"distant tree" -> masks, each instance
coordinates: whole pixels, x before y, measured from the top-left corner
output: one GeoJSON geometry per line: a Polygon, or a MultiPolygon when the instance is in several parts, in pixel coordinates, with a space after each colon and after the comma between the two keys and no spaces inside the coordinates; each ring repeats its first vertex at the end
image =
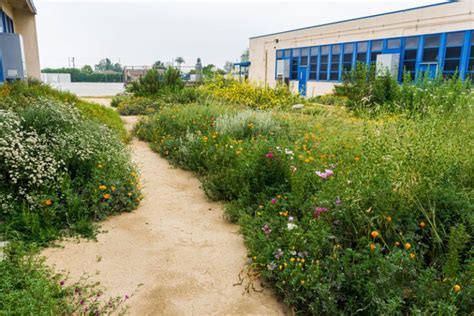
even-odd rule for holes
{"type": "Polygon", "coordinates": [[[117,63],[113,64],[111,60],[108,58],[104,58],[97,64],[94,67],[96,71],[110,71],[121,72],[123,71],[122,67],[120,63],[117,63]]]}
{"type": "Polygon", "coordinates": [[[159,68],[164,68],[165,66],[163,62],[159,60],[158,60],[156,61],[155,61],[152,67],[156,69],[159,68]]]}
{"type": "Polygon", "coordinates": [[[234,62],[226,61],[224,65],[224,70],[226,73],[230,73],[233,69],[234,68],[233,63],[234,62]]]}
{"type": "Polygon", "coordinates": [[[175,60],[175,61],[177,64],[179,69],[180,69],[182,64],[186,62],[185,61],[182,57],[177,57],[175,60]]]}
{"type": "Polygon", "coordinates": [[[249,48],[245,49],[243,53],[241,55],[241,62],[245,62],[249,61],[249,49],[247,49],[249,48]]]}
{"type": "Polygon", "coordinates": [[[89,65],[85,65],[81,68],[81,72],[85,74],[92,74],[94,72],[92,67],[89,65]]]}

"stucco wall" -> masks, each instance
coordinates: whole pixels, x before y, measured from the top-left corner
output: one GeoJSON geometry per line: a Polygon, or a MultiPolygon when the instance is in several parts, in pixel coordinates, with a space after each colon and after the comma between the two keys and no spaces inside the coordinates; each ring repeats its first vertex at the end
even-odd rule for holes
{"type": "Polygon", "coordinates": [[[41,79],[40,65],[39,60],[39,53],[37,36],[36,23],[36,16],[28,12],[22,10],[18,10],[14,9],[14,17],[13,15],[14,22],[15,32],[21,34],[23,38],[25,56],[27,73],[28,77],[32,77],[37,79],[41,79]]]}
{"type": "MultiPolygon", "coordinates": [[[[276,50],[281,49],[340,43],[396,37],[474,29],[474,0],[465,0],[456,2],[397,13],[378,16],[317,27],[313,27],[266,36],[251,38],[249,45],[249,53],[251,64],[249,71],[249,79],[259,84],[268,84],[273,87],[276,83],[275,75],[276,50]]],[[[307,96],[311,96],[313,91],[319,94],[330,92],[334,84],[329,82],[308,82],[307,96]]]]}

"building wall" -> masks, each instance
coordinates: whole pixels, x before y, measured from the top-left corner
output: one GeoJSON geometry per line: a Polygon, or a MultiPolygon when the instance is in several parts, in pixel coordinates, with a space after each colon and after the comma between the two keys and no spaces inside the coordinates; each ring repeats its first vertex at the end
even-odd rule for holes
{"type": "MultiPolygon", "coordinates": [[[[0,8],[9,16],[13,19],[15,33],[20,34],[23,39],[23,45],[25,56],[25,60],[28,77],[32,77],[37,79],[41,79],[39,56],[39,50],[38,45],[35,14],[26,9],[13,8],[6,0],[0,0],[0,8]]],[[[26,0],[16,0],[23,3],[26,0]]]]}
{"type": "MultiPolygon", "coordinates": [[[[319,45],[344,43],[365,40],[370,40],[445,32],[474,29],[474,0],[465,0],[395,13],[382,15],[316,27],[312,27],[265,36],[250,38],[249,51],[251,64],[249,72],[249,79],[259,84],[267,84],[273,87],[276,83],[275,76],[276,54],[277,49],[305,47],[319,45]]],[[[312,96],[331,92],[335,83],[328,82],[307,81],[307,95],[312,96]]],[[[292,83],[292,90],[296,84],[292,83]]]]}

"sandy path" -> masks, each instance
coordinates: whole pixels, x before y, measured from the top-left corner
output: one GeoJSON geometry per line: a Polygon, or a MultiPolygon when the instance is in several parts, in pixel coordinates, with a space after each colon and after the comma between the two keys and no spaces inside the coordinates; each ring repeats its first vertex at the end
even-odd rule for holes
{"type": "MultiPolygon", "coordinates": [[[[145,197],[136,211],[111,218],[102,223],[102,229],[106,231],[97,236],[98,241],[62,242],[63,248],[50,248],[43,251],[48,263],[57,269],[70,271],[71,280],[79,278],[84,273],[93,274],[100,272],[91,279],[99,281],[107,290],[106,294],[111,296],[130,294],[136,289],[138,284],[143,284],[135,296],[128,301],[131,315],[205,315],[254,314],[265,315],[285,314],[284,307],[278,303],[269,290],[259,293],[254,292],[243,295],[244,289],[240,286],[233,286],[238,280],[238,274],[244,266],[246,252],[238,226],[228,223],[223,217],[222,205],[208,201],[200,187],[200,183],[191,173],[171,168],[168,162],[151,151],[146,143],[134,139],[130,146],[135,160],[141,169],[141,180],[145,197]]],[[[130,117],[125,119],[129,128],[136,122],[136,118],[130,117]]]]}

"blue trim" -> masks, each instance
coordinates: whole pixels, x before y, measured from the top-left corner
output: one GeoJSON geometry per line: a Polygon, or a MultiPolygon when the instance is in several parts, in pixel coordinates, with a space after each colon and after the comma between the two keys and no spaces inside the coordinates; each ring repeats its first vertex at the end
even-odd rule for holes
{"type": "Polygon", "coordinates": [[[394,14],[403,13],[416,10],[428,8],[442,5],[451,4],[457,1],[449,1],[445,2],[437,3],[434,4],[417,7],[412,8],[404,9],[388,12],[372,15],[355,18],[344,20],[333,22],[326,23],[312,26],[294,29],[288,30],[289,31],[284,31],[272,33],[250,37],[252,39],[281,34],[309,29],[314,28],[332,25],[361,20],[366,19],[382,16],[394,14]]]}
{"type": "Polygon", "coordinates": [[[5,79],[4,77],[3,60],[2,52],[0,49],[0,83],[3,83],[5,79]]]}

